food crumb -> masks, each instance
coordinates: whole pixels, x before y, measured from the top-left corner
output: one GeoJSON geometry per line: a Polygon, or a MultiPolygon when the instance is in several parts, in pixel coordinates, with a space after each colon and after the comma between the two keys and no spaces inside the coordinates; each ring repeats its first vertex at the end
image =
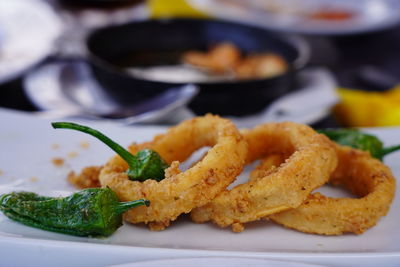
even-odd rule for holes
{"type": "Polygon", "coordinates": [[[165,229],[170,225],[170,221],[168,220],[164,220],[166,221],[160,221],[150,222],[149,225],[149,229],[152,231],[161,231],[165,229]]]}
{"type": "Polygon", "coordinates": [[[51,145],[51,148],[55,150],[59,149],[60,147],[60,145],[55,143],[51,145]]]}
{"type": "Polygon", "coordinates": [[[68,175],[68,181],[75,186],[80,189],[89,188],[101,187],[100,182],[98,178],[100,172],[102,168],[102,166],[90,166],[82,169],[81,173],[77,174],[73,171],[71,171],[68,175]]]}
{"type": "Polygon", "coordinates": [[[4,174],[4,173],[1,169],[0,172],[0,176],[4,174]]]}
{"type": "Polygon", "coordinates": [[[179,161],[173,161],[170,166],[166,169],[165,170],[165,177],[168,178],[174,177],[180,173],[181,173],[180,169],[179,168],[179,161]]]}
{"type": "Polygon", "coordinates": [[[80,147],[84,149],[88,149],[90,145],[88,141],[83,141],[81,142],[80,143],[80,147]]]}
{"type": "Polygon", "coordinates": [[[77,157],[78,153],[73,151],[69,152],[67,156],[70,158],[74,158],[77,157]]]}
{"type": "Polygon", "coordinates": [[[59,167],[64,165],[64,159],[60,158],[54,158],[53,157],[52,162],[55,166],[59,167]]]}
{"type": "Polygon", "coordinates": [[[241,223],[233,223],[231,227],[232,227],[232,231],[238,233],[242,232],[244,229],[244,225],[241,223]]]}
{"type": "Polygon", "coordinates": [[[39,179],[36,177],[31,177],[30,180],[32,182],[37,182],[39,179]]]}

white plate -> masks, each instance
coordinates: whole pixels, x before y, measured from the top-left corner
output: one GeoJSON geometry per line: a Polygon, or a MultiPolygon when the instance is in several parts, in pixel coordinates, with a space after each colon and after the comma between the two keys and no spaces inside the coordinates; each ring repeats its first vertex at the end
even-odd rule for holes
{"type": "Polygon", "coordinates": [[[0,1],[0,83],[5,82],[16,77],[22,72],[40,61],[50,54],[53,48],[54,43],[59,36],[62,30],[62,26],[59,18],[45,1],[35,0],[13,0],[11,1],[0,1]]]}
{"type": "Polygon", "coordinates": [[[250,0],[246,1],[238,0],[188,0],[193,6],[203,11],[220,18],[229,19],[262,26],[270,29],[291,32],[313,34],[323,34],[334,35],[351,34],[365,32],[369,32],[388,28],[400,22],[400,2],[396,0],[267,0],[250,0]],[[342,20],[326,20],[316,19],[311,16],[315,11],[345,11],[353,14],[350,18],[342,20]]]}
{"type": "Polygon", "coordinates": [[[168,267],[204,267],[213,266],[240,267],[246,266],[259,267],[322,267],[324,266],[311,264],[295,262],[285,261],[275,261],[264,259],[241,258],[233,257],[204,257],[202,258],[193,258],[173,259],[169,259],[149,261],[143,261],[111,266],[112,267],[161,267],[159,266],[168,267]]]}
{"type": "MultiPolygon", "coordinates": [[[[286,229],[277,225],[263,221],[247,224],[245,231],[239,234],[233,233],[228,229],[220,229],[212,224],[194,224],[185,216],[176,221],[167,230],[160,232],[152,232],[143,226],[124,225],[111,237],[104,239],[84,238],[58,234],[28,227],[12,221],[0,214],[0,244],[1,266],[22,266],[26,265],[45,266],[103,266],[138,261],[172,258],[205,257],[235,257],[262,258],[295,261],[334,266],[400,266],[400,227],[399,200],[397,196],[388,215],[380,220],[379,224],[360,236],[352,235],[334,236],[330,237],[306,234],[286,229]]],[[[24,114],[0,109],[0,171],[0,193],[23,189],[27,189],[44,194],[62,194],[58,191],[71,191],[75,189],[66,182],[66,175],[72,170],[79,171],[83,166],[103,164],[114,152],[89,136],[74,131],[52,129],[48,121],[24,114]],[[52,162],[54,156],[66,159],[63,167],[55,167],[52,162]],[[83,146],[82,142],[89,143],[89,147],[83,146]]],[[[99,129],[123,145],[127,145],[133,141],[142,142],[165,129],[157,127],[122,127],[107,123],[90,124],[99,129]]],[[[386,145],[392,145],[399,142],[400,128],[376,129],[372,131],[384,140],[386,145]]],[[[400,173],[400,152],[386,157],[385,162],[390,166],[397,177],[400,173]]]]}

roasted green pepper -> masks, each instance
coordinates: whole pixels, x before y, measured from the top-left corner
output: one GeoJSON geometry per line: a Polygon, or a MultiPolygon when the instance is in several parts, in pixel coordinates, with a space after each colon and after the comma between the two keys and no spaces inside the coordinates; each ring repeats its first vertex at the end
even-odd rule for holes
{"type": "Polygon", "coordinates": [[[337,143],[341,145],[349,146],[355,148],[366,151],[370,152],[371,156],[372,156],[380,160],[382,160],[384,156],[395,151],[400,150],[400,145],[392,146],[388,147],[384,147],[382,142],[375,136],[370,134],[364,133],[356,129],[328,129],[324,130],[318,130],[318,132],[324,134],[337,143]]]}
{"type": "Polygon", "coordinates": [[[95,137],[107,145],[126,161],[129,167],[127,172],[129,179],[134,180],[143,181],[149,179],[153,179],[159,181],[165,178],[165,174],[164,170],[168,167],[168,164],[162,159],[158,153],[154,151],[149,149],[145,149],[140,151],[135,155],[133,155],[128,151],[118,144],[109,138],[98,131],[86,126],[68,122],[55,122],[51,124],[55,128],[60,128],[77,130],[91,135],[95,137]]]}
{"type": "Polygon", "coordinates": [[[14,192],[0,196],[0,209],[5,215],[11,219],[27,225],[45,230],[79,236],[109,236],[119,228],[122,224],[122,213],[133,207],[144,205],[149,206],[149,201],[142,199],[129,202],[119,202],[115,192],[108,188],[93,188],[83,190],[66,197],[45,197],[29,192],[14,192]]]}

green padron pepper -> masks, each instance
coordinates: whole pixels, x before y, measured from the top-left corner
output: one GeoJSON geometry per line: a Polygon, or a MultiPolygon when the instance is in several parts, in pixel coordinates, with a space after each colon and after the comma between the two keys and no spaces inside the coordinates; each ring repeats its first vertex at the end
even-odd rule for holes
{"type": "Polygon", "coordinates": [[[364,133],[356,129],[326,129],[317,131],[325,135],[338,144],[348,146],[362,150],[370,152],[371,156],[380,160],[382,160],[384,156],[400,149],[400,145],[397,145],[388,147],[384,147],[382,142],[375,136],[370,134],[364,133]]]}
{"type": "Polygon", "coordinates": [[[91,135],[95,137],[107,145],[126,161],[129,167],[127,172],[129,179],[134,180],[140,181],[144,181],[148,179],[153,179],[159,181],[165,178],[165,174],[164,170],[169,166],[161,157],[158,153],[154,151],[149,149],[145,149],[140,151],[135,155],[133,155],[128,151],[118,144],[109,138],[98,131],[89,127],[73,123],[67,122],[55,122],[51,124],[55,128],[60,128],[77,130],[91,135]]]}
{"type": "Polygon", "coordinates": [[[115,192],[108,188],[93,188],[83,190],[66,197],[44,197],[31,192],[14,192],[0,196],[0,210],[9,218],[29,226],[39,228],[45,230],[79,236],[90,236],[105,237],[110,235],[116,231],[122,224],[122,213],[134,207],[144,205],[149,206],[149,201],[143,199],[127,202],[119,202],[115,192]]]}

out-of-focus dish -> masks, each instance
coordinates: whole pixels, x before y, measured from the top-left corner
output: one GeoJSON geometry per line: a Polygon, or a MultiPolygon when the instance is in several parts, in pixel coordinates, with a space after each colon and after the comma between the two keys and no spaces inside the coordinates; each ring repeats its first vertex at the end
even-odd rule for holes
{"type": "MultiPolygon", "coordinates": [[[[93,116],[93,110],[98,115],[103,112],[109,112],[115,109],[116,104],[102,94],[96,87],[98,86],[85,63],[56,63],[43,65],[31,72],[24,79],[24,92],[38,109],[44,111],[39,113],[44,117],[55,118],[77,116],[98,120],[99,116],[93,116]],[[62,76],[67,73],[73,75],[68,75],[69,79],[73,78],[66,88],[62,76]],[[81,109],[89,108],[90,112],[81,109]],[[63,70],[67,66],[67,71],[63,70]]],[[[337,85],[335,79],[329,71],[319,68],[311,68],[298,73],[296,80],[297,89],[274,101],[264,111],[250,116],[238,117],[230,117],[238,127],[252,127],[259,124],[271,121],[290,121],[307,124],[312,124],[325,117],[329,114],[331,108],[337,101],[336,89],[337,85]],[[318,102],[312,101],[319,98],[318,102]],[[303,103],[309,103],[306,107],[303,103]]],[[[147,113],[142,116],[136,116],[124,119],[112,119],[114,122],[124,124],[146,123],[169,124],[177,123],[195,115],[186,106],[197,92],[196,88],[192,86],[187,86],[177,98],[171,99],[174,106],[160,109],[162,105],[157,104],[155,112],[147,113]]]]}
{"type": "Polygon", "coordinates": [[[207,19],[166,19],[135,22],[98,29],[89,35],[87,42],[87,46],[92,59],[91,64],[94,75],[110,97],[121,103],[135,102],[159,93],[169,87],[192,82],[200,87],[200,92],[189,105],[196,114],[203,114],[210,112],[221,115],[231,115],[242,116],[260,111],[278,97],[283,95],[291,90],[294,74],[307,63],[309,55],[308,45],[301,39],[271,32],[259,27],[255,27],[232,22],[207,19]],[[281,56],[287,62],[287,71],[271,77],[236,80],[230,75],[205,75],[197,69],[189,67],[181,69],[181,58],[184,52],[196,50],[205,51],[211,46],[228,41],[238,47],[243,54],[259,53],[272,53],[281,56]]]}
{"type": "Polygon", "coordinates": [[[395,0],[310,0],[303,1],[295,0],[254,0],[250,1],[230,0],[188,0],[193,6],[209,14],[219,17],[263,26],[267,28],[284,31],[312,34],[350,34],[380,30],[393,26],[399,23],[400,19],[398,15],[400,11],[400,3],[395,0]]]}
{"type": "Polygon", "coordinates": [[[17,77],[22,72],[26,70],[42,60],[51,53],[55,42],[62,30],[62,26],[59,18],[46,2],[37,0],[15,0],[11,1],[0,1],[0,83],[5,82],[17,77]]]}

